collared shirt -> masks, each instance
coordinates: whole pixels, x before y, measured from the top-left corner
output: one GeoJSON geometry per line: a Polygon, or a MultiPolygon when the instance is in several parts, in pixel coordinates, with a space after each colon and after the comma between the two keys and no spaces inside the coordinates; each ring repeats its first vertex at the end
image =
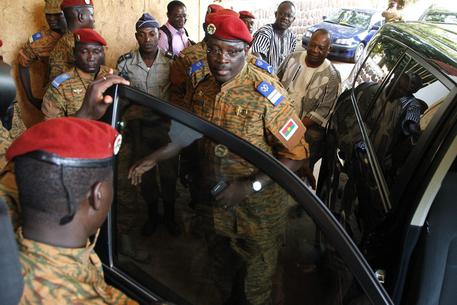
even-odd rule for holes
{"type": "MultiPolygon", "coordinates": [[[[172,45],[173,49],[172,51],[173,55],[177,55],[184,49],[190,45],[190,43],[184,29],[177,29],[168,22],[165,25],[170,32],[172,36],[172,45]]],[[[161,30],[159,30],[160,36],[158,44],[159,48],[165,52],[169,51],[169,44],[167,35],[161,30]]]]}
{"type": "Polygon", "coordinates": [[[306,51],[299,51],[291,54],[285,59],[278,71],[278,75],[282,83],[288,92],[294,106],[301,118],[308,117],[320,126],[325,128],[333,112],[338,97],[341,90],[341,78],[339,73],[330,61],[326,59],[319,67],[315,68],[308,67],[305,60],[307,55],[306,51]]]}
{"type": "Polygon", "coordinates": [[[86,90],[93,80],[98,76],[108,75],[110,68],[105,66],[101,66],[97,75],[93,73],[92,74],[86,73],[75,67],[68,71],[56,77],[51,83],[44,96],[41,108],[45,118],[46,119],[73,115],[75,112],[79,110],[83,102],[86,90]]]}
{"type": "MultiPolygon", "coordinates": [[[[129,80],[131,86],[160,99],[168,101],[170,96],[169,92],[170,86],[169,76],[170,66],[170,59],[163,54],[159,49],[151,67],[147,66],[141,56],[139,50],[135,50],[124,55],[119,58],[117,66],[120,74],[126,76],[129,80]]],[[[156,113],[145,107],[134,105],[127,110],[124,117],[127,120],[136,119],[140,119],[149,121],[153,121],[159,118],[156,113]]]]}
{"type": "Polygon", "coordinates": [[[273,70],[275,73],[285,58],[287,56],[295,50],[296,44],[296,38],[294,34],[288,28],[282,35],[278,35],[273,28],[273,24],[267,24],[259,29],[254,35],[251,50],[254,53],[258,53],[262,54],[263,59],[269,63],[273,68],[273,70]]]}
{"type": "Polygon", "coordinates": [[[127,75],[131,86],[149,94],[168,101],[169,99],[169,91],[170,83],[169,79],[170,67],[170,59],[167,57],[159,50],[151,67],[147,66],[141,56],[139,49],[128,53],[130,56],[125,55],[120,58],[117,64],[117,69],[121,75],[127,75]]]}
{"type": "Polygon", "coordinates": [[[90,304],[99,305],[103,304],[130,305],[139,304],[105,282],[100,260],[93,249],[94,243],[89,243],[83,248],[61,248],[23,238],[22,229],[18,229],[17,236],[20,253],[20,261],[22,266],[24,279],[24,289],[20,304],[90,304]]]}

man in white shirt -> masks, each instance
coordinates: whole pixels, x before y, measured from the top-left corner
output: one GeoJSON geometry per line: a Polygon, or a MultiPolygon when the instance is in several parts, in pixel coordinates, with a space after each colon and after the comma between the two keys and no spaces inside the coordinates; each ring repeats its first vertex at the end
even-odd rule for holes
{"type": "Polygon", "coordinates": [[[299,116],[307,129],[305,134],[305,138],[310,147],[310,168],[321,158],[324,141],[325,129],[329,119],[334,109],[335,104],[341,90],[341,78],[339,73],[331,62],[326,58],[329,52],[331,45],[331,39],[327,30],[323,29],[318,29],[313,34],[306,51],[298,51],[291,54],[285,59],[278,71],[278,76],[284,86],[287,90],[290,98],[299,116]]]}
{"type": "Polygon", "coordinates": [[[167,6],[167,15],[168,19],[167,23],[163,25],[160,29],[159,47],[163,52],[170,57],[177,56],[184,48],[188,47],[192,43],[189,39],[187,31],[184,27],[187,20],[186,7],[181,1],[171,1],[167,6]]]}

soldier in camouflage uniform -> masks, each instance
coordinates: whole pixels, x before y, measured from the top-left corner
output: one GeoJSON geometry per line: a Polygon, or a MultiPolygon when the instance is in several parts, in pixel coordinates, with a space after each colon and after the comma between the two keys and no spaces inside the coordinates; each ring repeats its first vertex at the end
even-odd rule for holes
{"type": "MultiPolygon", "coordinates": [[[[180,53],[179,57],[174,60],[170,68],[170,78],[172,85],[171,100],[174,104],[181,105],[182,101],[186,100],[186,95],[190,96],[198,82],[204,77],[211,72],[208,66],[206,57],[207,49],[207,36],[205,33],[205,38],[200,42],[185,49],[180,53]]],[[[277,78],[273,73],[272,67],[266,62],[249,53],[247,61],[253,64],[254,68],[264,73],[268,74],[269,77],[277,78]]],[[[212,10],[213,13],[224,14],[238,16],[240,15],[232,10],[219,8],[221,9],[212,10]]],[[[206,21],[204,25],[205,28],[206,21]]]]}
{"type": "Polygon", "coordinates": [[[74,304],[78,303],[97,304],[139,304],[118,290],[105,283],[100,260],[93,250],[96,239],[89,241],[89,236],[96,235],[107,215],[112,201],[112,164],[113,150],[116,154],[120,145],[120,138],[116,130],[104,123],[76,118],[62,118],[51,121],[46,121],[33,126],[12,144],[7,153],[7,159],[15,161],[15,169],[23,212],[23,225],[17,232],[22,267],[25,285],[20,304],[74,304]],[[70,158],[72,161],[71,166],[62,165],[70,158]]]}
{"type": "Polygon", "coordinates": [[[45,119],[72,115],[81,107],[88,85],[97,78],[105,77],[109,72],[109,68],[101,64],[104,63],[104,47],[107,43],[98,33],[91,29],[80,29],[75,31],[73,39],[76,41],[74,52],[76,60],[76,66],[68,71],[56,77],[52,82],[45,94],[41,109],[44,115],[45,119]]]}
{"type": "MultiPolygon", "coordinates": [[[[223,299],[228,299],[225,304],[271,304],[272,276],[276,269],[281,236],[284,232],[287,209],[286,195],[277,185],[271,184],[267,176],[258,172],[255,167],[231,152],[224,146],[205,139],[198,141],[198,161],[203,179],[199,179],[200,200],[197,210],[203,220],[201,228],[206,235],[214,269],[215,283],[219,289],[223,299]],[[222,180],[228,184],[225,189],[214,197],[210,195],[210,190],[222,180]]],[[[292,170],[297,170],[308,156],[307,145],[303,139],[305,128],[288,102],[284,90],[276,79],[265,74],[247,62],[248,46],[252,38],[246,26],[236,15],[215,13],[207,16],[207,54],[208,66],[212,72],[199,81],[191,98],[184,103],[190,111],[246,140],[255,146],[275,156],[292,170]]],[[[135,167],[130,173],[135,175],[135,167]]]]}
{"type": "Polygon", "coordinates": [[[7,149],[11,143],[11,140],[10,135],[8,130],[3,127],[3,125],[1,125],[0,128],[0,169],[4,169],[3,168],[6,164],[5,154],[7,149]]]}
{"type": "Polygon", "coordinates": [[[52,80],[59,75],[73,67],[75,60],[73,50],[75,45],[74,43],[73,32],[82,28],[87,28],[94,29],[94,9],[92,0],[63,0],[61,6],[64,13],[68,28],[68,32],[60,38],[50,55],[49,61],[50,69],[50,74],[49,79],[52,80]]]}
{"type": "Polygon", "coordinates": [[[41,105],[42,96],[34,97],[32,91],[29,68],[34,63],[39,61],[43,63],[46,75],[43,81],[42,87],[45,88],[49,81],[48,77],[49,71],[49,57],[57,42],[66,31],[66,22],[62,11],[60,7],[61,0],[45,0],[45,6],[44,10],[49,29],[38,32],[32,35],[29,40],[19,52],[18,60],[19,76],[27,97],[30,102],[35,106],[39,108],[41,105]]]}

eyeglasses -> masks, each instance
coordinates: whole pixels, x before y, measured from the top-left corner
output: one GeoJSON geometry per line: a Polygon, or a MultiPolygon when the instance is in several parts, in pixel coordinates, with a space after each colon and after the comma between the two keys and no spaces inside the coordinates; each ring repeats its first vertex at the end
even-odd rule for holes
{"type": "Polygon", "coordinates": [[[240,52],[244,51],[244,49],[231,49],[227,51],[224,51],[220,49],[217,49],[207,48],[207,53],[213,56],[219,55],[224,54],[222,55],[227,55],[232,58],[236,57],[240,52]]]}

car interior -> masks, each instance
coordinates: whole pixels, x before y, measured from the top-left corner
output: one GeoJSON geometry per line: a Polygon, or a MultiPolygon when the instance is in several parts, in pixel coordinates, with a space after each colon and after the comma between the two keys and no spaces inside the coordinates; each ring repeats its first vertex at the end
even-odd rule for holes
{"type": "MultiPolygon", "coordinates": [[[[405,230],[405,219],[411,211],[411,205],[419,194],[414,194],[413,198],[405,198],[405,192],[408,188],[408,181],[414,178],[413,170],[418,164],[420,156],[432,141],[431,130],[435,129],[445,109],[452,101],[451,89],[455,86],[445,78],[441,77],[439,72],[408,50],[387,37],[380,37],[353,78],[353,91],[346,91],[339,99],[332,124],[336,134],[329,133],[328,142],[330,144],[323,161],[326,167],[322,169],[317,193],[337,216],[362,250],[374,270],[384,270],[386,279],[385,286],[391,293],[396,283],[396,276],[389,276],[398,272],[398,260],[394,259],[400,248],[404,235],[397,233],[405,230]],[[411,130],[402,129],[409,109],[413,109],[419,118],[411,130]],[[415,88],[411,79],[419,80],[415,88]],[[368,144],[363,135],[364,131],[369,139],[368,144]],[[355,106],[360,115],[356,113],[355,106]]],[[[422,280],[429,282],[429,278],[425,275],[422,280]]],[[[420,289],[426,294],[427,289],[420,289]]]]}

